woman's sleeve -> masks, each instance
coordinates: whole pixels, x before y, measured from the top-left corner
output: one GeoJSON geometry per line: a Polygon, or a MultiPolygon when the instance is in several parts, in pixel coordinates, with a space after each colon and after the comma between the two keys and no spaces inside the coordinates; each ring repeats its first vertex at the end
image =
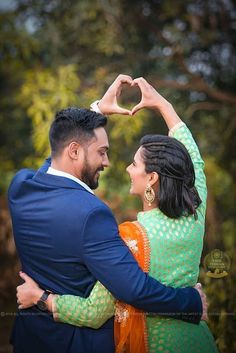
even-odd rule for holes
{"type": "Polygon", "coordinates": [[[201,156],[197,145],[193,138],[192,134],[184,122],[180,122],[169,131],[169,136],[173,137],[180,141],[183,145],[184,144],[190,155],[194,166],[195,174],[195,185],[198,191],[200,197],[202,201],[202,207],[206,208],[207,189],[206,182],[206,178],[204,172],[204,162],[201,156]]]}
{"type": "Polygon", "coordinates": [[[100,282],[96,282],[95,286],[91,292],[89,297],[83,298],[78,296],[70,295],[58,295],[54,297],[53,302],[53,314],[54,320],[70,324],[77,326],[85,326],[90,327],[96,329],[100,327],[110,318],[114,315],[115,307],[115,299],[111,294],[100,282]]]}

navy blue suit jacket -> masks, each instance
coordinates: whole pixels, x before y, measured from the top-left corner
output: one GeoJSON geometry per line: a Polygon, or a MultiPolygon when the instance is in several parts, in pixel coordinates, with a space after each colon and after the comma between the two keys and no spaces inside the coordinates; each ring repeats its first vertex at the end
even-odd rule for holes
{"type": "MultiPolygon", "coordinates": [[[[15,241],[22,266],[22,270],[34,278],[42,288],[47,289],[59,294],[71,294],[87,297],[98,279],[115,297],[147,312],[164,313],[195,323],[199,322],[202,310],[202,304],[198,293],[194,288],[174,289],[163,285],[143,272],[140,268],[127,247],[119,236],[117,224],[111,211],[102,201],[75,182],[67,178],[46,174],[47,162],[37,173],[25,169],[17,173],[12,182],[9,189],[9,205],[12,218],[15,241]]],[[[41,312],[35,306],[30,309],[22,310],[16,318],[12,336],[12,342],[16,353],[114,353],[113,328],[113,319],[108,320],[100,329],[81,328],[61,323],[54,322],[50,314],[41,312]]]]}

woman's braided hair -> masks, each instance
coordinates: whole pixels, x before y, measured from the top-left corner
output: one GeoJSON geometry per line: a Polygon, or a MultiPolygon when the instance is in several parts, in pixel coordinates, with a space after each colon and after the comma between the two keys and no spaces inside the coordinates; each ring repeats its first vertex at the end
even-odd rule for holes
{"type": "Polygon", "coordinates": [[[155,172],[159,175],[159,184],[157,197],[158,199],[158,207],[165,215],[171,218],[178,218],[185,215],[187,216],[193,214],[197,220],[197,216],[196,209],[202,202],[195,186],[195,174],[193,164],[190,156],[187,150],[183,144],[174,138],[161,135],[145,135],[140,142],[142,156],[145,164],[145,169],[146,173],[155,172]]]}

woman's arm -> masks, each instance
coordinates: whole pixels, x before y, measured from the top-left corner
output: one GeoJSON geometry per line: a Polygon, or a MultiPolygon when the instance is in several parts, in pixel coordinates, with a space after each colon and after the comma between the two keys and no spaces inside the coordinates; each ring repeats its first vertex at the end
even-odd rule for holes
{"type": "Polygon", "coordinates": [[[106,115],[117,113],[121,113],[117,101],[123,83],[127,83],[131,86],[138,86],[142,94],[141,100],[132,110],[131,115],[133,115],[143,108],[147,108],[158,111],[162,116],[166,123],[169,130],[169,135],[177,139],[185,145],[191,157],[194,166],[195,174],[195,185],[199,193],[202,202],[201,206],[206,207],[206,199],[207,193],[206,180],[204,172],[204,162],[201,157],[199,150],[188,128],[176,113],[172,105],[160,94],[142,77],[132,80],[131,76],[119,75],[107,91],[100,101],[96,101],[91,107],[96,111],[106,115]]]}
{"type": "MultiPolygon", "coordinates": [[[[54,320],[57,321],[63,322],[77,326],[87,326],[96,329],[100,327],[110,318],[114,315],[115,301],[114,297],[110,293],[100,282],[96,282],[96,283],[88,298],[84,298],[72,295],[60,295],[50,294],[46,302],[49,311],[53,313],[54,320]]],[[[21,279],[24,279],[25,283],[17,287],[17,302],[19,305],[19,309],[25,309],[34,305],[36,305],[43,292],[44,292],[31,277],[22,272],[20,273],[21,279]]]]}
{"type": "MultiPolygon", "coordinates": [[[[175,138],[181,142],[183,144],[184,144],[190,155],[194,166],[195,176],[195,185],[197,189],[202,202],[200,207],[203,207],[205,211],[206,207],[207,189],[205,173],[204,172],[204,162],[201,157],[200,153],[195,141],[194,140],[190,131],[184,123],[182,125],[178,125],[170,130],[169,135],[175,138]]],[[[205,213],[204,211],[203,214],[205,213]]]]}
{"type": "Polygon", "coordinates": [[[143,108],[149,108],[160,112],[167,125],[169,129],[169,136],[173,137],[180,141],[180,142],[184,144],[190,155],[194,166],[195,174],[195,185],[199,193],[200,197],[202,201],[202,206],[206,207],[206,199],[207,193],[206,180],[204,172],[204,162],[201,157],[198,147],[192,136],[190,131],[185,124],[180,118],[175,111],[172,105],[161,95],[143,78],[138,78],[133,81],[135,85],[138,85],[142,93],[142,97],[140,103],[133,108],[132,113],[133,115],[138,111],[143,108]]]}

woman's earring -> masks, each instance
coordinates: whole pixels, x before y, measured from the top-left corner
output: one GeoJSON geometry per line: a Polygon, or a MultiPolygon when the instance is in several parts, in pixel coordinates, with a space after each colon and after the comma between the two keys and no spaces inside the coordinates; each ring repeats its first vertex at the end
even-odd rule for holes
{"type": "Polygon", "coordinates": [[[148,206],[152,206],[151,205],[155,199],[155,193],[152,187],[148,184],[147,184],[144,194],[144,198],[145,200],[148,204],[148,206]]]}

